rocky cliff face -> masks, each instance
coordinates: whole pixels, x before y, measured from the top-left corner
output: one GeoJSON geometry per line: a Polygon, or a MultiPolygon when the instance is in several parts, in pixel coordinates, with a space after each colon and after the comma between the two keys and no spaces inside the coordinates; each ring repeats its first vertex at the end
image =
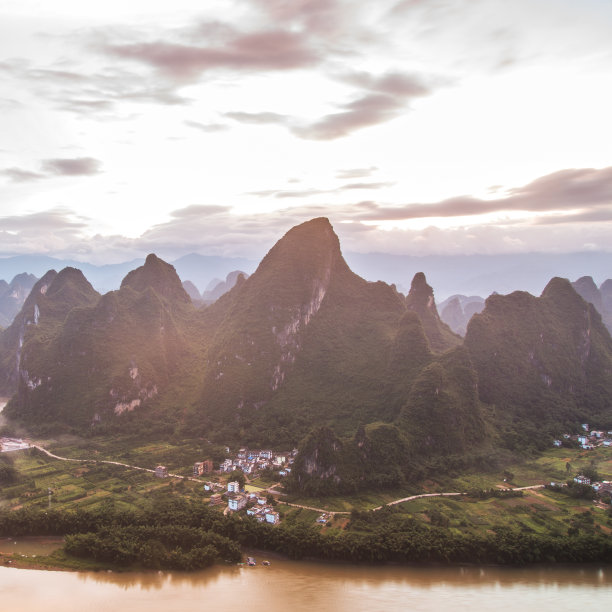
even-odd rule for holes
{"type": "Polygon", "coordinates": [[[421,321],[432,350],[436,352],[441,352],[450,348],[457,346],[461,343],[461,338],[454,334],[448,326],[440,318],[436,306],[432,288],[428,285],[424,274],[420,271],[413,278],[409,294],[406,299],[407,308],[416,312],[421,321]]]}
{"type": "Polygon", "coordinates": [[[606,280],[598,289],[591,276],[585,276],[572,283],[573,287],[580,296],[586,301],[592,304],[600,314],[604,323],[612,335],[612,280],[606,280]]]}
{"type": "Polygon", "coordinates": [[[22,307],[28,295],[38,279],[32,274],[23,273],[15,276],[10,283],[0,279],[0,328],[7,328],[11,323],[22,307]]]}
{"type": "Polygon", "coordinates": [[[219,322],[208,351],[210,370],[204,384],[201,409],[204,414],[216,414],[234,427],[266,436],[273,431],[269,424],[285,421],[285,427],[301,437],[305,433],[304,424],[297,426],[296,421],[315,422],[318,415],[331,413],[333,419],[342,414],[345,419],[354,420],[353,410],[374,409],[375,397],[380,397],[390,344],[400,316],[405,310],[402,297],[391,287],[382,283],[368,283],[351,272],[341,255],[339,241],[327,219],[315,219],[291,229],[271,250],[254,273],[203,313],[204,318],[218,316],[219,322]]]}
{"type": "Polygon", "coordinates": [[[465,340],[478,374],[481,400],[511,414],[520,414],[542,424],[554,420],[586,418],[605,410],[608,402],[605,389],[612,390],[612,341],[595,308],[580,297],[567,280],[556,278],[551,280],[539,298],[524,292],[516,292],[506,296],[495,295],[488,298],[483,312],[473,317],[469,324],[465,340]]]}
{"type": "Polygon", "coordinates": [[[312,319],[320,309],[333,276],[344,266],[337,239],[327,220],[316,219],[291,229],[271,250],[251,277],[243,281],[210,308],[204,317],[214,317],[217,311],[223,311],[224,315],[209,348],[210,371],[204,389],[205,403],[213,396],[218,400],[224,398],[225,405],[240,410],[259,406],[281,387],[302,348],[303,337],[312,319]]]}
{"type": "Polygon", "coordinates": [[[32,390],[40,386],[47,377],[41,372],[35,373],[37,362],[44,362],[43,355],[49,339],[63,325],[68,314],[72,309],[90,305],[98,299],[99,295],[91,286],[79,270],[72,268],[65,268],[59,274],[53,270],[46,273],[33,287],[21,310],[9,328],[0,335],[0,393],[11,396],[21,383],[26,389],[32,390]]]}
{"type": "Polygon", "coordinates": [[[171,266],[150,256],[144,266],[130,273],[119,291],[111,292],[101,297],[94,291],[79,271],[66,269],[56,276],[52,273],[46,275],[32,293],[32,315],[25,320],[45,327],[44,332],[25,340],[21,357],[20,379],[16,394],[6,409],[9,414],[31,421],[48,419],[56,425],[61,423],[77,427],[86,427],[135,408],[156,396],[180,363],[183,345],[180,328],[182,313],[192,306],[171,266]]]}

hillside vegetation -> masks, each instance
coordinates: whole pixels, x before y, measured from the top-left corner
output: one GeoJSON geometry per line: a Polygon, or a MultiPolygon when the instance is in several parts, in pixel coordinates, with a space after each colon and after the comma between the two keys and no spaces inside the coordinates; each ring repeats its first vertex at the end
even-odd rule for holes
{"type": "Polygon", "coordinates": [[[238,275],[234,287],[208,307],[195,308],[173,267],[153,255],[124,278],[119,290],[100,296],[77,269],[48,272],[36,285],[11,326],[0,334],[0,392],[13,397],[5,409],[13,428],[22,426],[33,432],[52,434],[71,432],[94,437],[129,435],[147,439],[205,438],[214,442],[301,449],[288,488],[320,494],[395,486],[420,478],[435,466],[454,465],[467,469],[501,446],[516,451],[546,447],[555,435],[576,429],[581,421],[612,428],[612,341],[595,308],[578,295],[568,280],[553,279],[539,298],[524,292],[489,297],[482,312],[472,317],[464,341],[439,318],[432,289],[422,273],[416,273],[407,297],[383,282],[369,283],[352,272],[343,258],[337,237],[327,219],[317,218],[292,228],[270,251],[250,278],[238,275]]]}

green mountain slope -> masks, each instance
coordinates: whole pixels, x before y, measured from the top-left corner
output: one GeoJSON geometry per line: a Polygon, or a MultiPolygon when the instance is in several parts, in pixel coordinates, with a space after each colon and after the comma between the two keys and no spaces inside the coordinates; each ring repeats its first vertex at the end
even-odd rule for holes
{"type": "MultiPolygon", "coordinates": [[[[149,403],[168,387],[173,374],[180,370],[188,345],[182,328],[193,311],[193,307],[172,267],[153,256],[149,256],[144,265],[128,275],[119,290],[107,293],[101,298],[95,293],[87,304],[69,310],[65,322],[35,346],[23,346],[22,367],[27,369],[28,377],[21,382],[16,395],[5,409],[10,416],[17,416],[27,422],[80,429],[107,422],[115,416],[149,403]]],[[[47,297],[59,295],[55,288],[61,272],[49,287],[47,297]]]]}
{"type": "Polygon", "coordinates": [[[204,318],[217,318],[219,323],[208,350],[210,370],[205,380],[199,412],[218,422],[223,422],[226,430],[270,443],[299,440],[314,423],[323,421],[336,424],[342,430],[352,429],[360,419],[376,420],[386,408],[380,402],[386,379],[389,356],[400,318],[406,309],[401,295],[385,283],[369,283],[352,273],[342,257],[337,237],[326,219],[316,219],[294,228],[273,247],[254,274],[236,287],[203,313],[204,318]]]}
{"type": "Polygon", "coordinates": [[[415,275],[407,298],[383,282],[367,282],[349,270],[330,222],[320,217],[292,228],[270,251],[250,277],[238,276],[234,287],[208,307],[195,309],[173,267],[153,255],[124,278],[119,290],[99,296],[77,269],[49,272],[37,283],[11,327],[0,333],[0,394],[17,391],[4,412],[38,430],[108,433],[129,430],[139,434],[201,436],[223,442],[256,446],[301,447],[289,486],[315,494],[394,486],[434,466],[467,465],[497,444],[519,449],[548,442],[546,437],[585,420],[604,424],[612,420],[609,399],[612,395],[612,341],[595,308],[580,297],[568,281],[554,278],[539,298],[523,292],[490,296],[483,311],[471,318],[464,342],[439,319],[431,287],[421,272],[415,275]]]}
{"type": "Polygon", "coordinates": [[[37,360],[47,365],[43,355],[50,341],[61,329],[70,311],[74,308],[87,306],[96,302],[99,296],[80,271],[73,268],[65,268],[59,274],[53,270],[46,273],[33,287],[21,310],[12,323],[0,336],[0,393],[9,396],[15,392],[21,383],[26,388],[38,387],[47,374],[35,374],[37,360]]]}
{"type": "Polygon", "coordinates": [[[431,347],[434,352],[441,352],[461,344],[461,337],[452,332],[449,326],[440,319],[435,302],[432,287],[428,285],[424,274],[419,271],[414,277],[412,281],[410,291],[406,299],[406,304],[409,309],[417,313],[420,319],[431,347]]]}
{"type": "Polygon", "coordinates": [[[556,278],[551,280],[539,298],[523,292],[516,292],[506,296],[494,295],[488,298],[483,312],[474,316],[469,324],[465,341],[478,374],[480,397],[482,401],[496,406],[499,418],[519,429],[560,430],[568,423],[583,419],[587,420],[610,411],[610,394],[612,390],[612,340],[595,308],[583,300],[565,279],[556,278]]]}

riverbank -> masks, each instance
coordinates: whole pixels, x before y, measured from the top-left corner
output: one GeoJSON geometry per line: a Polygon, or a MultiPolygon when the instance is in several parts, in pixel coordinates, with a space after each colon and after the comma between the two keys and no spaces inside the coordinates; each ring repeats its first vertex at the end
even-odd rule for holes
{"type": "Polygon", "coordinates": [[[24,569],[60,571],[116,571],[111,565],[87,560],[83,560],[68,556],[63,552],[64,538],[52,536],[29,536],[16,538],[9,537],[0,539],[0,565],[13,568],[24,569]]]}

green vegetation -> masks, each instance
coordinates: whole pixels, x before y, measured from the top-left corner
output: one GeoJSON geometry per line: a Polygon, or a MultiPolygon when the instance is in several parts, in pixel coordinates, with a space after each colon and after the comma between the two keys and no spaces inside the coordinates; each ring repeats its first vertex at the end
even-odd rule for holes
{"type": "MultiPolygon", "coordinates": [[[[599,449],[589,453],[576,449],[554,449],[532,459],[485,472],[464,473],[456,481],[441,473],[439,482],[429,480],[414,486],[329,498],[280,497],[293,503],[342,512],[321,525],[316,522],[321,512],[277,504],[282,519],[279,527],[262,524],[244,514],[223,516],[222,507],[210,508],[200,484],[156,478],[151,474],[103,464],[74,464],[52,459],[33,450],[12,453],[17,479],[12,485],[1,488],[0,535],[66,535],[65,550],[39,562],[50,566],[80,568],[148,568],[193,569],[228,560],[235,563],[241,545],[279,552],[294,558],[309,557],[332,560],[366,561],[506,563],[612,561],[612,513],[582,497],[574,497],[566,490],[502,491],[503,479],[511,477],[514,483],[524,485],[550,481],[566,473],[567,462],[575,472],[594,467],[602,478],[612,479],[612,449],[599,449]],[[461,481],[468,496],[418,498],[374,512],[370,509],[424,491],[456,489],[461,481]],[[50,483],[55,485],[50,508],[46,488],[50,483]]],[[[142,457],[160,449],[151,445],[133,450],[142,457]]],[[[72,454],[82,454],[84,449],[75,447],[72,454]]]]}
{"type": "MultiPolygon", "coordinates": [[[[270,251],[256,271],[209,307],[199,310],[192,305],[173,268],[153,255],[125,277],[120,289],[99,297],[77,269],[49,272],[36,286],[13,325],[0,334],[0,382],[18,390],[5,409],[13,432],[22,427],[40,437],[71,433],[87,438],[82,450],[152,468],[159,462],[186,476],[191,462],[207,457],[223,459],[212,447],[229,444],[290,449],[299,446],[301,452],[286,486],[294,494],[331,497],[411,487],[427,479],[465,479],[547,449],[553,436],[576,430],[581,421],[612,429],[612,340],[597,314],[564,279],[553,279],[539,299],[523,292],[490,297],[483,312],[472,319],[464,342],[439,320],[431,289],[422,273],[416,273],[408,297],[383,282],[369,283],[354,274],[343,259],[337,237],[327,219],[315,219],[291,229],[270,251]]],[[[90,497],[87,488],[76,486],[61,499],[73,502],[90,497]]],[[[35,496],[40,489],[19,481],[10,485],[35,496]]],[[[3,467],[4,480],[11,479],[11,467],[3,467]]]]}
{"type": "Polygon", "coordinates": [[[299,509],[290,511],[278,527],[233,515],[226,517],[194,501],[162,500],[148,510],[137,512],[112,509],[65,511],[20,510],[0,513],[0,535],[66,534],[65,555],[107,563],[118,568],[147,567],[156,568],[195,569],[219,560],[234,562],[240,558],[239,546],[255,547],[282,553],[294,558],[308,557],[329,560],[377,562],[458,562],[520,564],[540,562],[609,562],[612,558],[612,543],[604,514],[587,508],[552,519],[550,497],[534,499],[493,497],[484,501],[466,498],[461,500],[442,499],[414,504],[410,510],[403,508],[387,508],[379,512],[355,512],[341,522],[335,519],[322,526],[312,524],[315,513],[299,509]],[[481,511],[485,505],[490,505],[488,514],[481,511]]]}
{"type": "Polygon", "coordinates": [[[495,407],[495,419],[505,446],[512,449],[546,448],[552,436],[575,429],[580,422],[596,422],[607,429],[611,418],[609,397],[612,386],[612,340],[598,313],[577,294],[567,280],[556,278],[550,281],[539,299],[524,292],[515,292],[506,296],[494,295],[487,299],[485,311],[473,317],[468,327],[465,342],[478,374],[478,388],[481,401],[495,407]]]}

